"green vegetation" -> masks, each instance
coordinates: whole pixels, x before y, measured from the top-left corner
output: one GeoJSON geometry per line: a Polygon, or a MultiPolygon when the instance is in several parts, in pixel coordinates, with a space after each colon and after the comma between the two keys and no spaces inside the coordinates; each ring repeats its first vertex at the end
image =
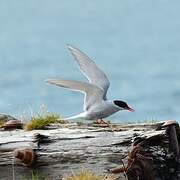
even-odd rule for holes
{"type": "Polygon", "coordinates": [[[93,173],[87,170],[84,170],[84,169],[78,174],[74,174],[69,176],[63,179],[66,180],[115,180],[115,177],[114,177],[110,175],[102,176],[93,174],[93,173]]]}
{"type": "Polygon", "coordinates": [[[39,129],[43,129],[47,126],[54,123],[58,123],[65,124],[66,122],[64,120],[60,119],[61,118],[57,115],[53,114],[50,114],[45,116],[39,115],[36,117],[32,117],[31,121],[25,125],[25,129],[28,130],[39,129]]]}
{"type": "Polygon", "coordinates": [[[57,123],[64,124],[67,122],[61,118],[60,117],[60,116],[55,114],[49,113],[44,115],[39,115],[39,114],[33,117],[32,117],[31,121],[26,124],[25,123],[24,129],[27,130],[41,129],[45,129],[45,127],[51,124],[57,123]]]}
{"type": "Polygon", "coordinates": [[[0,115],[0,128],[3,128],[4,124],[7,122],[7,118],[6,117],[2,115],[1,117],[0,115]]]}
{"type": "Polygon", "coordinates": [[[5,122],[4,120],[0,119],[0,128],[2,128],[5,122]]]}
{"type": "Polygon", "coordinates": [[[47,180],[45,178],[41,177],[37,171],[33,171],[31,177],[31,179],[28,178],[24,176],[21,176],[23,177],[19,179],[24,180],[47,180]]]}
{"type": "Polygon", "coordinates": [[[58,124],[63,124],[67,123],[63,118],[56,114],[52,113],[50,113],[45,105],[41,105],[40,110],[38,113],[33,113],[32,117],[30,121],[24,125],[24,129],[27,130],[41,129],[44,129],[51,124],[57,123],[56,124],[60,123],[58,124]]]}

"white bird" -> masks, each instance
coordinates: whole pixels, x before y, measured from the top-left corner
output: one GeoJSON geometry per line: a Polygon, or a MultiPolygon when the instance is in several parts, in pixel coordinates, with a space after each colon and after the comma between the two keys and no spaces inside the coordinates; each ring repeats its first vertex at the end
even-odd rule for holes
{"type": "Polygon", "coordinates": [[[77,48],[74,47],[68,44],[68,48],[74,57],[79,66],[81,71],[86,77],[89,81],[89,82],[76,81],[72,80],[62,80],[50,79],[45,81],[49,83],[57,86],[75,91],[79,91],[85,94],[84,99],[84,112],[81,113],[77,115],[67,118],[65,119],[69,120],[76,119],[95,120],[99,119],[103,122],[102,118],[105,118],[115,113],[120,110],[125,110],[134,111],[133,109],[128,106],[126,102],[119,100],[107,100],[106,96],[110,83],[107,77],[103,71],[84,53],[77,48]]]}

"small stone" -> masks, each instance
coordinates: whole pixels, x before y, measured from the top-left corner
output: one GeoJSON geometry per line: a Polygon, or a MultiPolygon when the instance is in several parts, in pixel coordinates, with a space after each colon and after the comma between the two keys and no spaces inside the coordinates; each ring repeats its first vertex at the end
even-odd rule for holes
{"type": "Polygon", "coordinates": [[[4,127],[5,130],[9,130],[18,129],[22,129],[22,125],[21,121],[17,120],[10,120],[6,122],[3,127],[4,127]]]}

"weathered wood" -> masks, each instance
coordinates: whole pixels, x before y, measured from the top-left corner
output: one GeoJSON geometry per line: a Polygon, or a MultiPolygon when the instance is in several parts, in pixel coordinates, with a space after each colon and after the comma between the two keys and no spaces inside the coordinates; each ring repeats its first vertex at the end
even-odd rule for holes
{"type": "Polygon", "coordinates": [[[47,177],[50,179],[57,180],[68,174],[78,171],[83,168],[89,169],[96,173],[100,174],[107,173],[107,169],[116,167],[122,165],[121,157],[128,154],[129,146],[122,143],[123,142],[129,141],[138,135],[147,136],[164,133],[164,131],[155,131],[156,125],[130,125],[126,126],[118,125],[113,125],[110,128],[96,127],[85,125],[79,126],[75,124],[60,125],[57,129],[25,131],[24,130],[4,131],[0,131],[0,179],[7,180],[16,179],[18,180],[24,177],[31,177],[32,170],[37,170],[40,175],[47,177]],[[25,167],[18,161],[13,159],[13,151],[16,149],[26,147],[30,147],[36,150],[37,156],[37,162],[33,168],[25,167]],[[38,134],[44,135],[48,137],[38,143],[34,138],[38,134]]]}

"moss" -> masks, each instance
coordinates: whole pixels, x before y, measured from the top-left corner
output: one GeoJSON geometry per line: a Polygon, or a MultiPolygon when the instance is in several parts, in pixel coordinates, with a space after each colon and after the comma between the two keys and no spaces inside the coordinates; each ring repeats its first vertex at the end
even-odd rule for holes
{"type": "Polygon", "coordinates": [[[115,177],[114,177],[110,175],[102,176],[93,174],[93,173],[87,170],[84,170],[84,169],[78,174],[74,174],[69,176],[63,179],[66,180],[115,180],[115,177]]]}
{"type": "Polygon", "coordinates": [[[6,116],[5,118],[3,114],[1,117],[0,115],[0,128],[3,128],[4,124],[7,122],[6,116]]]}
{"type": "Polygon", "coordinates": [[[61,117],[55,114],[47,113],[49,114],[41,115],[37,115],[33,117],[32,117],[31,121],[26,124],[24,128],[26,130],[42,129],[43,129],[47,126],[51,124],[57,123],[64,124],[67,122],[61,118],[59,118],[61,117]]]}
{"type": "Polygon", "coordinates": [[[0,120],[0,127],[1,129],[4,125],[5,121],[1,119],[0,120]]]}

